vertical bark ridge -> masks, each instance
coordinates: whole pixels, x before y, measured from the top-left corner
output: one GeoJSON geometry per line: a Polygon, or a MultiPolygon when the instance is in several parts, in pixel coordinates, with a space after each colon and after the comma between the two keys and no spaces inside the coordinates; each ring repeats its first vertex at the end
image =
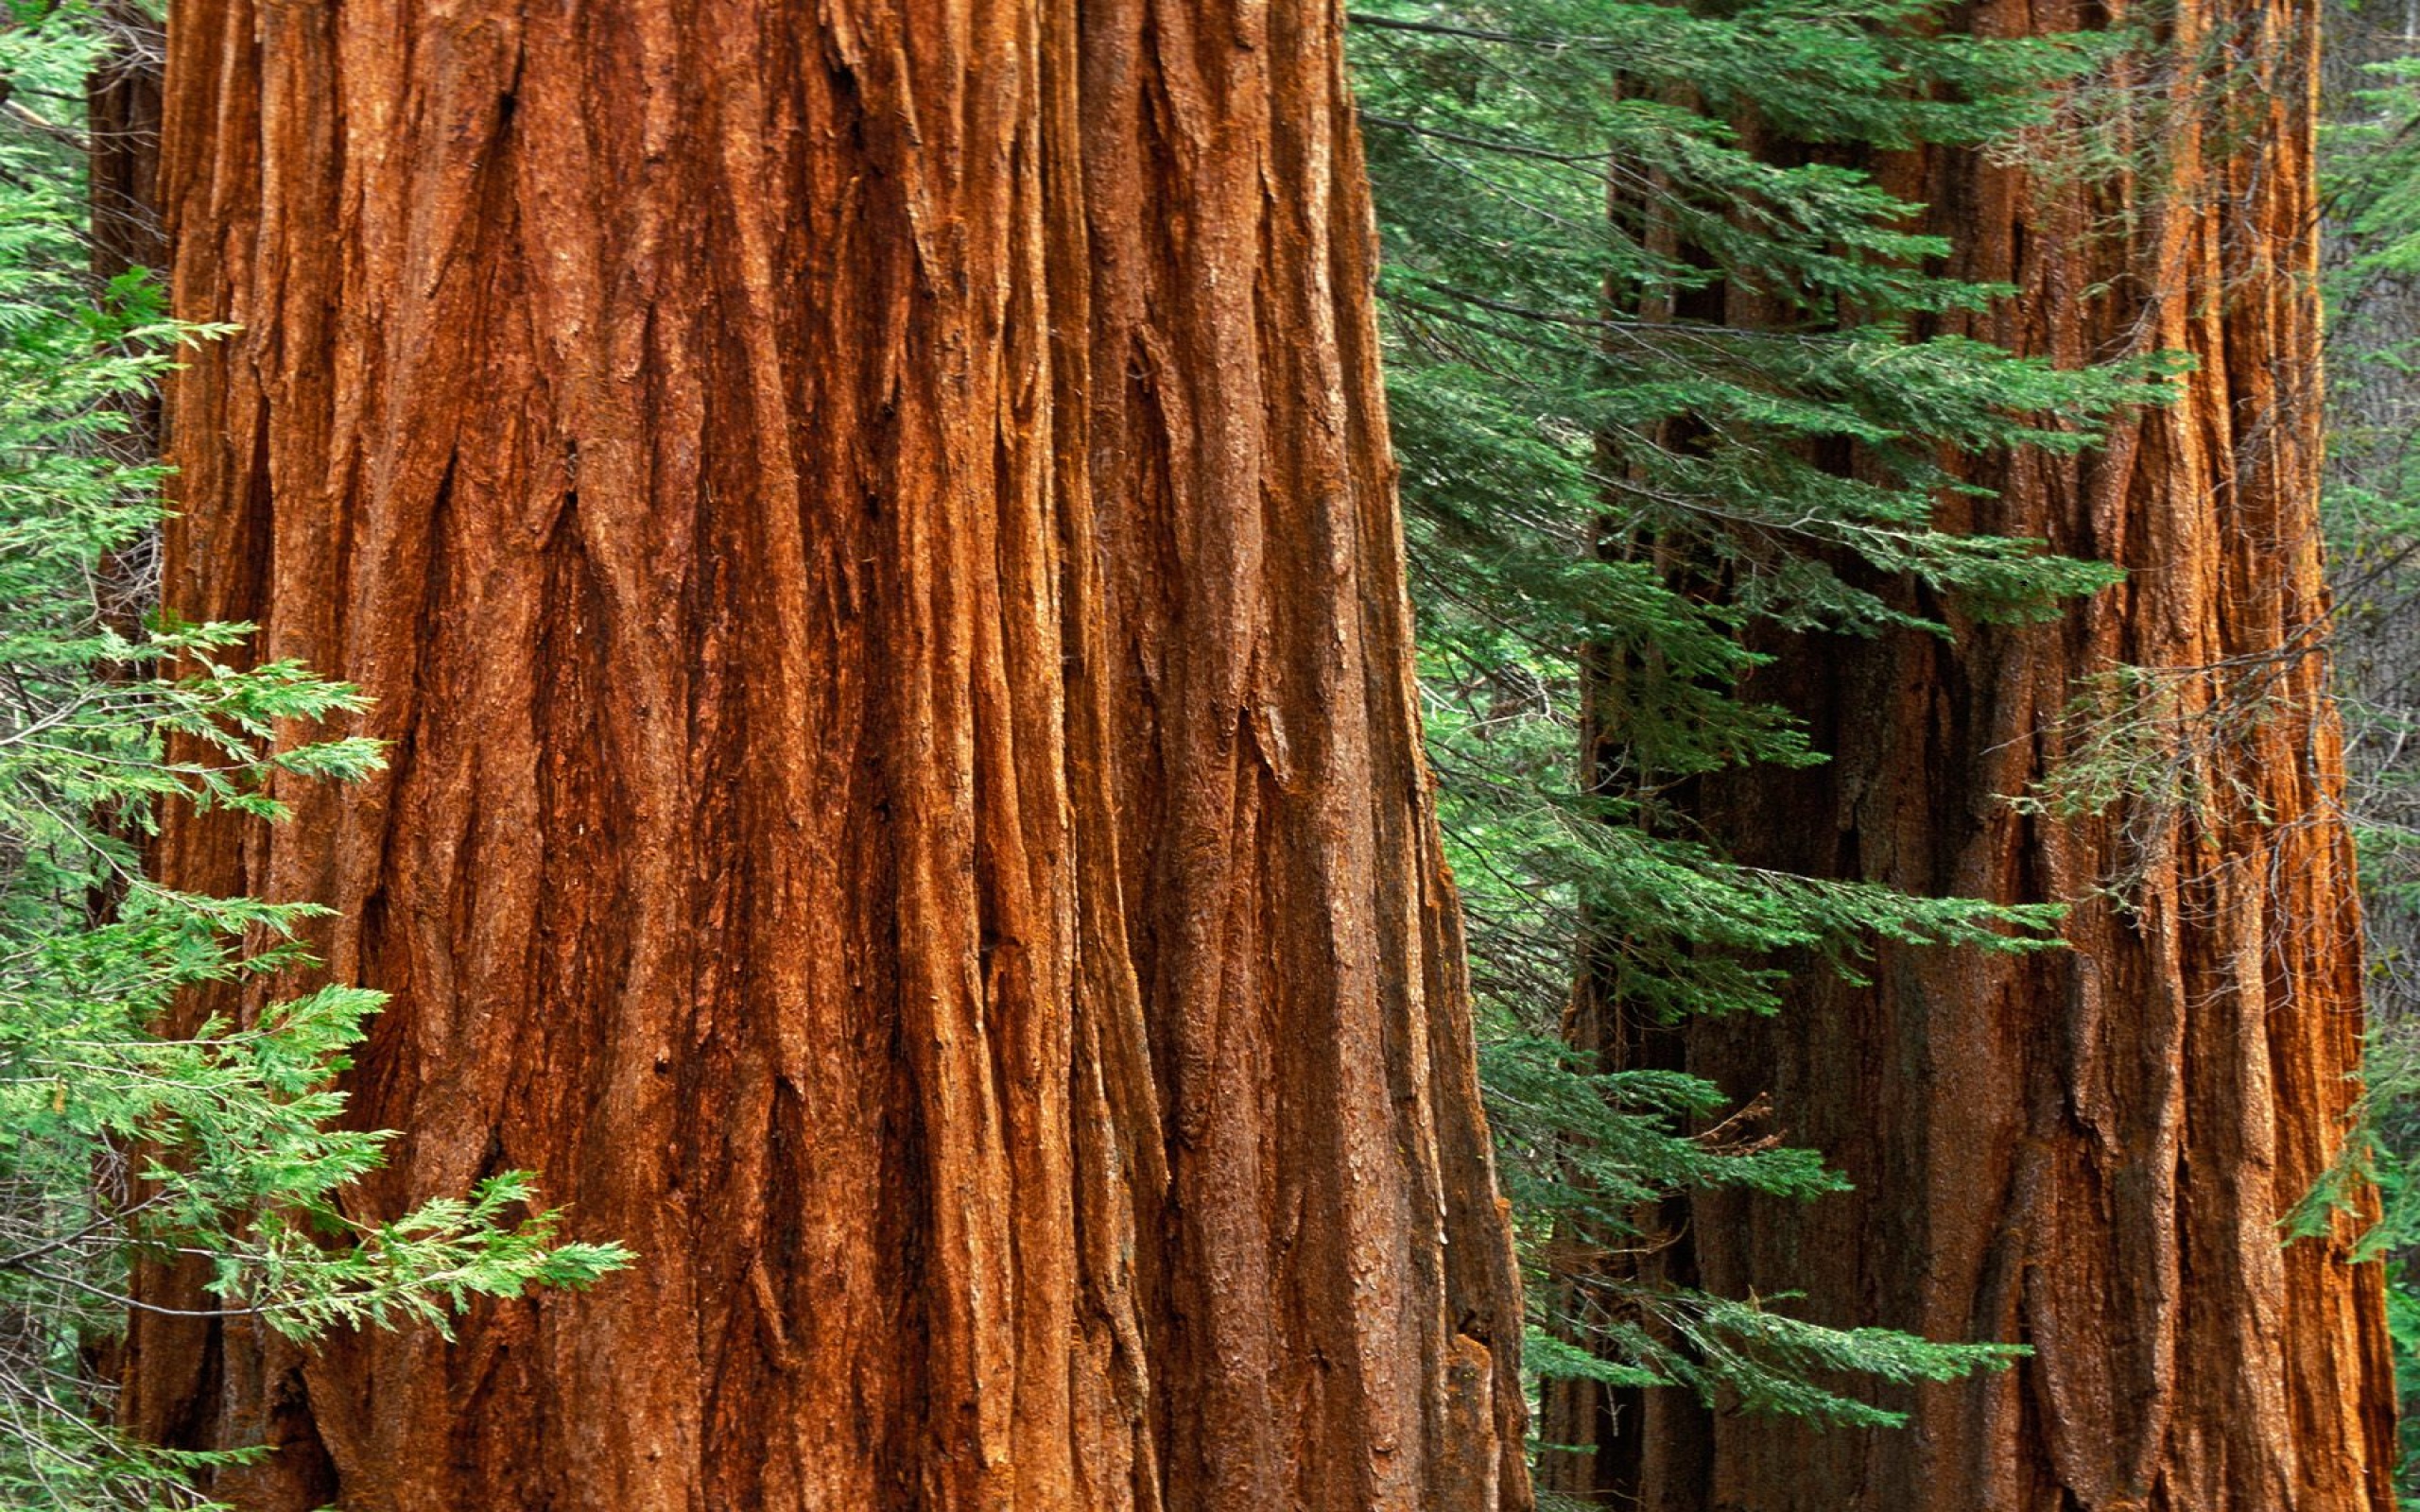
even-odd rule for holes
{"type": "Polygon", "coordinates": [[[356,1203],[381,1213],[506,1166],[537,1166],[582,1229],[630,1242],[641,1263],[594,1294],[479,1309],[451,1349],[422,1334],[345,1336],[301,1355],[244,1329],[145,1318],[128,1374],[130,1420],[187,1443],[295,1442],[219,1490],[246,1508],[777,1507],[1436,1508],[1525,1506],[1516,1284],[1478,1109],[1457,923],[1419,751],[1401,552],[1371,320],[1372,232],[1331,6],[1148,0],[527,7],[500,0],[309,8],[194,0],[173,18],[164,180],[182,313],[244,327],[197,354],[172,397],[181,515],[168,547],[174,609],[262,623],[261,649],[361,683],[393,759],[357,790],[293,793],[296,821],[270,833],[214,816],[176,819],[159,850],[168,880],[332,903],[328,971],[393,994],[350,1081],[358,1119],[405,1131],[356,1203]]]}

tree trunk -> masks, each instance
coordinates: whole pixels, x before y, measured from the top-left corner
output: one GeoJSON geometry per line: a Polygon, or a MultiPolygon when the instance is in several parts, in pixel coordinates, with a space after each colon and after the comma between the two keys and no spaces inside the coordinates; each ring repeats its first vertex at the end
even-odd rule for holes
{"type": "MultiPolygon", "coordinates": [[[[91,149],[87,164],[91,263],[95,277],[106,282],[136,266],[164,274],[167,255],[153,195],[159,173],[159,130],[161,112],[161,28],[135,0],[102,0],[92,23],[108,30],[111,40],[86,82],[86,134],[91,149]]],[[[157,440],[147,428],[143,439],[157,440]]]]}
{"type": "Polygon", "coordinates": [[[1419,750],[1398,523],[1375,365],[1372,232],[1332,6],[1301,0],[720,0],[652,5],[180,0],[169,44],[164,178],[180,314],[245,327],[195,356],[171,398],[178,497],[165,597],[183,615],[256,619],[262,650],[362,684],[389,768],[353,791],[295,790],[288,826],[180,818],[160,842],[168,882],[329,903],[328,970],[392,993],[349,1080],[360,1122],[404,1131],[355,1201],[372,1214],[521,1165],[639,1263],[592,1294],[477,1309],[451,1349],[425,1332],[344,1336],[302,1356],[244,1326],[139,1319],[126,1406],[135,1426],[181,1443],[286,1445],[219,1487],[244,1508],[447,1512],[469,1508],[1472,1508],[1526,1506],[1516,1284],[1478,1099],[1456,913],[1419,750]]]}
{"type": "MultiPolygon", "coordinates": [[[[2017,958],[1881,946],[1863,988],[1809,967],[1777,1020],[1696,1023],[1686,1060],[1741,1099],[1770,1093],[1786,1137],[1825,1150],[1858,1191],[1806,1205],[1731,1194],[1700,1198],[1669,1263],[1724,1295],[1805,1290],[1809,1316],[2031,1346],[2014,1371],[1894,1394],[1915,1419],[1906,1431],[1818,1433],[1781,1418],[1708,1412],[1668,1391],[1645,1400],[1604,1446],[1625,1504],[1667,1512],[2387,1512],[2393,1452],[2393,1384],[2377,1268],[2347,1263],[2361,1215],[2340,1213],[2323,1237],[2285,1245],[2279,1226],[2341,1149],[2362,1026],[2360,928],[2327,675],[2316,507],[2319,452],[2312,143],[2316,8],[2303,0],[2181,0],[2157,52],[2121,66],[2115,118],[2077,116],[2067,148],[2117,155],[2124,166],[2105,181],[1942,150],[1892,160],[1883,176],[1958,247],[1949,272],[2019,289],[1969,333],[2067,364],[2170,349],[2195,360],[2177,404],[2131,418],[2083,458],[1971,458],[1965,471],[1997,497],[1944,501],[1951,526],[2047,540],[2057,552],[2120,563],[2129,580],[2041,627],[1982,627],[1903,585],[1900,601],[1948,616],[1958,638],[1780,639],[1745,693],[1796,708],[1829,765],[1709,782],[1703,816],[1746,861],[1929,893],[2072,902],[2067,953],[2017,958]],[[2006,800],[2064,771],[2072,784],[2096,767],[2132,791],[2107,807],[2028,815],[2006,800]],[[2120,664],[2153,670],[2131,688],[2090,681],[2120,664]]],[[[1986,0],[1966,18],[1978,34],[2048,33],[2096,24],[2093,7],[1986,0]]]]}

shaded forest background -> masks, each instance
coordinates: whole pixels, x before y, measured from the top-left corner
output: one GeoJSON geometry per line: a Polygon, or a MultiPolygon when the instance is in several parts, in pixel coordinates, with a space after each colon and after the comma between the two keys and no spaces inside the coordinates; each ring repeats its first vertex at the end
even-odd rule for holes
{"type": "MultiPolygon", "coordinates": [[[[2420,1391],[2420,1215],[2410,1173],[2420,1141],[2420,891],[2415,891],[2411,742],[2420,710],[2412,558],[2420,543],[2412,534],[2414,390],[2410,376],[2415,335],[2411,205],[2405,196],[2420,17],[2390,7],[2335,6],[2325,11],[2324,167],[2329,177],[2326,230],[2328,475],[2325,507],[2329,529],[2338,690],[2347,723],[2348,799],[2360,837],[2371,1021],[2367,1115],[2377,1139],[2386,1213],[2368,1244],[2386,1258],[2400,1391],[2408,1402],[2420,1391]]],[[[2401,1494],[2420,1497],[2420,1424],[2406,1418],[2401,1494]]]]}

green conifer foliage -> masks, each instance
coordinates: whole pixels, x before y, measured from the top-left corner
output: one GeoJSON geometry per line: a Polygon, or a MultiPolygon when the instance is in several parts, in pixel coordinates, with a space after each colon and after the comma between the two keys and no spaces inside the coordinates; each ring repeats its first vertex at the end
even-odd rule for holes
{"type": "Polygon", "coordinates": [[[1482,1056],[1507,1181],[1522,1214],[1539,1372],[1616,1386],[1684,1385],[1719,1403],[1858,1424],[1896,1420],[1840,1385],[1841,1372],[1940,1380],[2008,1359],[2009,1350],[1795,1322],[1782,1298],[1720,1298],[1643,1276],[1632,1260],[1658,1245],[1662,1197],[1721,1183],[1817,1198],[1840,1179],[1697,1079],[1610,1042],[1607,1021],[1635,1040],[1692,1015],[1772,1012],[1782,954],[1850,975],[1875,937],[2003,952],[2048,948],[2055,912],[1778,874],[1736,866],[1690,827],[1681,797],[1707,772],[1817,760],[1787,717],[1734,696],[1760,631],[1857,632],[2040,616],[2112,579],[2103,566],[2045,556],[2035,543],[1936,529],[1949,455],[1989,448],[2081,449],[2113,407],[2160,397],[2157,369],[2062,371],[1970,340],[1925,336],[1927,317],[1979,306],[2001,291],[1933,276],[1945,244],[1902,231],[1911,209],[1855,163],[1914,143],[1991,144],[2039,119],[2051,88],[2095,63],[2095,43],[1992,42],[1940,33],[1929,4],[1682,6],[1613,0],[1375,0],[1355,18],[1364,128],[1386,247],[1392,401],[1422,621],[1431,738],[1489,1035],[1482,1056]],[[1912,580],[1935,612],[1913,616],[1871,585],[1912,580]]]}
{"type": "Polygon", "coordinates": [[[371,742],[311,733],[360,708],[356,695],[290,663],[243,665],[247,626],[145,622],[148,546],[160,514],[160,470],[124,455],[133,404],[165,369],[176,343],[215,334],[171,323],[139,272],[93,288],[82,241],[82,83],[109,39],[83,7],[12,0],[0,29],[0,1506],[53,1509],[200,1506],[186,1472],[214,1459],[130,1442],[107,1428],[108,1400],[90,1351],[124,1325],[129,1267],[141,1259],[206,1265],[214,1302],[296,1338],[344,1326],[421,1323],[439,1328],[475,1295],[515,1295],[532,1284],[583,1284],[624,1262],[618,1246],[562,1243],[527,1172],[505,1173],[465,1195],[389,1219],[349,1208],[346,1184],[377,1163],[386,1134],[341,1128],[342,1097],[327,1089],[379,995],[341,985],[302,991],[249,1022],[206,1022],[182,1039],[153,1032],[172,994],[193,983],[308,967],[296,936],[311,906],[174,892],[145,878],[138,852],[157,804],[185,801],[278,816],[277,784],[357,776],[379,759],[371,742]]]}

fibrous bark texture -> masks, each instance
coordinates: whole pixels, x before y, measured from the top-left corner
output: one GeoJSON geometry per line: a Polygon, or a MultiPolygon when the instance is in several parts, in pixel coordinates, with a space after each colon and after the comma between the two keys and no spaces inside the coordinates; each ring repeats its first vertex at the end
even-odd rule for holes
{"type": "Polygon", "coordinates": [[[194,355],[171,397],[177,500],[165,599],[181,614],[257,620],[261,649],[363,685],[389,770],[351,792],[297,791],[288,826],[179,819],[159,850],[168,881],[334,904],[327,969],[393,994],[349,1079],[359,1121],[403,1132],[359,1209],[381,1213],[504,1167],[537,1167],[582,1232],[627,1241],[638,1266],[591,1294],[480,1309],[451,1349],[425,1333],[349,1335],[299,1356],[243,1326],[141,1319],[128,1385],[133,1424],[178,1442],[285,1446],[219,1486],[244,1508],[414,1512],[527,1508],[1476,1508],[1525,1505],[1516,1287],[1478,1100],[1457,924],[1419,752],[1400,542],[1374,357],[1372,232],[1330,5],[1303,0],[698,0],[694,3],[180,0],[170,38],[163,180],[180,314],[244,327],[194,355]]]}
{"type": "MultiPolygon", "coordinates": [[[[1615,1504],[1674,1512],[2376,1512],[2391,1507],[2393,1388],[2377,1267],[2348,1263],[2360,1215],[2339,1213],[2323,1236],[2287,1244],[2279,1226],[2342,1148],[2361,1029],[2360,929],[2326,669],[2316,504],[2319,454],[2312,149],[2315,8],[2299,0],[2183,0],[2146,18],[2161,40],[2081,95],[2071,121],[2009,160],[1938,150],[1878,164],[1955,247],[1951,273],[2018,289],[1968,333],[2067,365],[2171,350],[2193,359],[2176,404],[2122,420],[2094,453],[1962,463],[1996,497],[1944,501],[1948,523],[2122,565],[2128,579],[2045,626],[1979,626],[1907,587],[1905,603],[1947,617],[1959,635],[1780,641],[1745,691],[1798,710],[1830,763],[1709,783],[1703,817],[1745,860],[1819,875],[1880,880],[1914,893],[2073,902],[2066,953],[2017,957],[1881,946],[1865,988],[1808,971],[1775,1021],[1699,1022],[1679,1038],[1678,1057],[1742,1099],[1770,1095],[1779,1130],[1836,1160],[1858,1191],[1806,1205],[1727,1194],[1696,1199],[1657,1267],[1724,1295],[1802,1290],[1820,1319],[2028,1344],[2035,1353],[2011,1371],[1897,1394],[1909,1429],[1833,1433],[1651,1393],[1613,1424],[1548,1421],[1547,1438],[1606,1431],[1594,1465],[1556,1471],[1615,1504]],[[2048,784],[2076,800],[2030,814],[2008,800],[2048,784]]],[[[1979,35],[2041,35],[2112,20],[2095,7],[1988,0],[1963,18],[1979,35]]],[[[1627,1049],[1655,1064],[1676,1048],[1651,1034],[1627,1049]]],[[[1755,320],[1754,298],[1734,292],[1733,321],[1755,320]]]]}

